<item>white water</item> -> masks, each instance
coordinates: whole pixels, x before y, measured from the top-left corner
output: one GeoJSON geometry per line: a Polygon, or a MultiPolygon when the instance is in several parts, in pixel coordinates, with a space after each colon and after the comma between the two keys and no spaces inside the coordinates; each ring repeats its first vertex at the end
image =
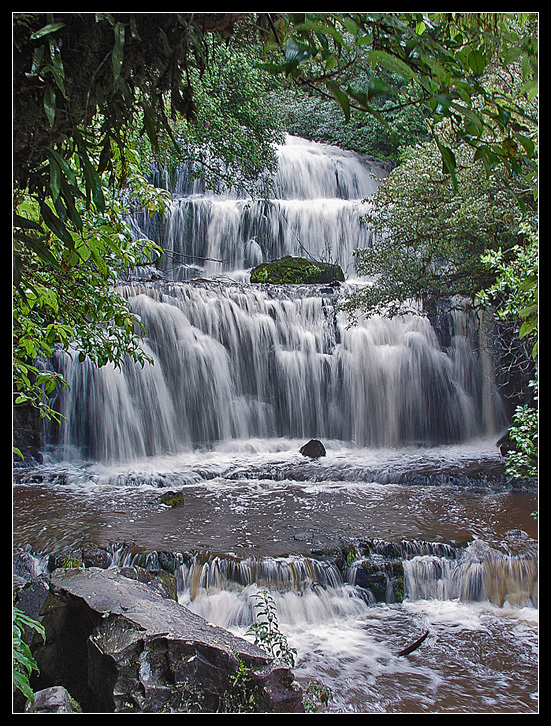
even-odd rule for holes
{"type": "MultiPolygon", "coordinates": [[[[203,192],[175,196],[169,221],[164,234],[165,260],[162,267],[173,280],[184,280],[202,275],[230,274],[285,255],[305,257],[341,264],[346,274],[354,274],[355,268],[353,253],[355,249],[370,246],[371,234],[359,221],[359,215],[367,210],[363,201],[377,190],[378,182],[386,173],[382,167],[357,155],[328,145],[316,144],[294,137],[287,137],[287,143],[278,148],[279,164],[271,199],[238,199],[233,195],[214,195],[203,192]]],[[[190,189],[188,185],[180,183],[180,188],[190,189]]]]}
{"type": "Polygon", "coordinates": [[[73,455],[103,461],[123,461],[185,451],[223,441],[257,438],[319,438],[352,442],[361,448],[445,444],[496,434],[495,420],[505,423],[496,392],[489,390],[474,347],[462,334],[455,337],[448,350],[443,350],[428,320],[419,316],[393,320],[377,318],[349,328],[345,316],[336,310],[336,294],[290,290],[276,298],[271,291],[236,283],[150,283],[130,286],[125,291],[147,329],[144,346],[155,362],[142,368],[130,364],[121,371],[109,366],[96,370],[64,355],[57,361],[71,388],[62,392],[59,406],[68,423],[62,425],[56,455],[64,459],[73,455]]]}
{"type": "Polygon", "coordinates": [[[115,562],[131,562],[138,552],[172,552],[183,561],[177,572],[180,601],[214,622],[244,635],[255,617],[251,596],[264,587],[273,593],[282,630],[298,653],[296,676],[304,683],[317,678],[333,690],[330,712],[532,712],[537,710],[537,607],[536,528],[530,514],[537,506],[533,492],[511,491],[499,476],[500,459],[493,443],[506,424],[487,358],[463,318],[452,319],[452,336],[445,348],[426,318],[372,319],[350,329],[337,304],[354,277],[353,250],[370,244],[369,232],[358,223],[363,198],[372,194],[383,171],[372,163],[331,147],[291,139],[280,151],[281,163],[273,199],[256,201],[199,192],[174,198],[172,213],[162,233],[167,251],[164,282],[134,282],[121,289],[145,324],[144,346],[156,364],[97,370],[61,355],[56,362],[71,386],[57,401],[67,420],[45,452],[45,464],[23,476],[15,490],[17,544],[29,543],[39,552],[90,540],[112,548],[115,562]],[[339,290],[314,286],[276,289],[246,283],[249,267],[287,253],[341,263],[350,280],[339,290]],[[356,583],[366,559],[386,566],[389,557],[354,549],[346,570],[319,554],[368,539],[403,544],[404,602],[395,597],[398,583],[389,581],[382,601],[356,583]],[[310,437],[324,440],[327,457],[307,462],[297,450],[310,437]],[[159,502],[160,487],[184,491],[185,507],[170,510],[159,502]],[[413,655],[399,658],[396,653],[429,629],[430,636],[413,655]]]}

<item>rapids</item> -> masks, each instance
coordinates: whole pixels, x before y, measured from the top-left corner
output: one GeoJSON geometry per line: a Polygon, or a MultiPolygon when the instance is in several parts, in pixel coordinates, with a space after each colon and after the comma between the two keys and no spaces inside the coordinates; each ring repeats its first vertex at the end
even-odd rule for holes
{"type": "Polygon", "coordinates": [[[372,239],[358,218],[386,171],[376,161],[324,145],[291,138],[279,149],[280,161],[271,199],[253,200],[231,194],[213,195],[179,175],[171,189],[174,198],[169,220],[152,222],[139,231],[160,236],[167,253],[154,279],[120,281],[120,290],[145,325],[143,344],[155,364],[96,369],[60,352],[51,362],[70,383],[55,402],[67,421],[46,431],[42,462],[14,468],[13,548],[32,551],[38,571],[48,567],[48,554],[71,551],[91,541],[108,552],[112,566],[133,563],[175,574],[180,602],[208,619],[245,637],[255,617],[254,594],[267,589],[275,601],[280,628],[297,654],[295,675],[303,685],[320,680],[334,695],[323,709],[333,713],[535,713],[538,709],[538,631],[537,494],[531,482],[510,483],[495,442],[507,426],[506,412],[494,381],[491,358],[481,343],[486,322],[457,315],[449,318],[445,337],[423,317],[375,318],[350,326],[339,305],[353,285],[370,283],[356,278],[353,251],[372,239]],[[247,272],[257,263],[289,254],[340,263],[348,278],[339,288],[250,285],[247,272]],[[322,439],[327,455],[314,461],[298,453],[308,438],[322,439]],[[184,493],[184,506],[169,507],[160,500],[166,490],[184,493]],[[427,630],[430,635],[414,653],[400,658],[397,653],[427,630]]]}

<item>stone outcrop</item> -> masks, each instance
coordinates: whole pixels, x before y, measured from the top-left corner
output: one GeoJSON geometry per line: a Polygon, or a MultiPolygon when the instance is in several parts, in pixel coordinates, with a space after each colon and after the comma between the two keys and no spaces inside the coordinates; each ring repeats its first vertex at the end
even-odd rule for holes
{"type": "Polygon", "coordinates": [[[252,283],[287,284],[337,284],[344,281],[344,273],[339,265],[310,260],[304,258],[285,256],[283,258],[259,265],[252,270],[250,279],[252,283]]]}
{"type": "Polygon", "coordinates": [[[34,694],[34,704],[27,702],[24,713],[58,714],[57,713],[80,713],[80,708],[65,688],[59,686],[55,686],[50,688],[44,689],[34,694]]]}
{"type": "Polygon", "coordinates": [[[65,687],[85,712],[143,713],[200,712],[303,712],[302,693],[289,668],[283,666],[253,644],[207,622],[191,611],[120,568],[103,569],[102,568],[58,569],[51,574],[49,592],[41,612],[42,625],[46,628],[46,643],[32,648],[41,672],[34,689],[58,685],[65,687]]]}

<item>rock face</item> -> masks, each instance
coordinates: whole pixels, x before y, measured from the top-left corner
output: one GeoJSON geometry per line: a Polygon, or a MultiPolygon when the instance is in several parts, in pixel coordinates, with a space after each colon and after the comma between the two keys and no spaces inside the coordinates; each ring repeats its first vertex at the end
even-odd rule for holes
{"type": "Polygon", "coordinates": [[[299,452],[304,456],[312,458],[318,458],[326,455],[326,451],[324,446],[321,441],[312,439],[300,448],[299,452]]]}
{"type": "Polygon", "coordinates": [[[290,671],[253,644],[207,622],[174,600],[168,599],[147,584],[126,576],[121,568],[104,569],[92,568],[57,570],[51,574],[50,592],[42,609],[42,623],[46,630],[46,643],[33,649],[41,673],[35,687],[64,686],[81,706],[84,712],[144,713],[199,712],[303,712],[302,693],[290,671]]]}
{"type": "Polygon", "coordinates": [[[343,282],[345,278],[341,267],[337,265],[289,256],[280,259],[261,264],[252,270],[250,279],[252,283],[291,284],[323,284],[343,282]]]}

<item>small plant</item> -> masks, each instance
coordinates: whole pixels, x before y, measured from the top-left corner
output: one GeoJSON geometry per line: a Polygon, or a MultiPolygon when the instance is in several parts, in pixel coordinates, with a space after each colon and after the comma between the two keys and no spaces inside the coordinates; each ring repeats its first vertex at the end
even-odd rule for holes
{"type": "MultiPolygon", "coordinates": [[[[258,601],[255,606],[256,612],[256,621],[247,632],[255,636],[255,644],[262,648],[272,656],[291,668],[295,666],[297,654],[296,650],[290,647],[286,637],[280,630],[276,612],[276,608],[272,595],[267,591],[262,591],[252,596],[258,601]]],[[[305,711],[312,713],[318,712],[320,705],[325,706],[333,696],[331,689],[316,679],[307,683],[304,693],[304,703],[305,711]]]]}
{"type": "Polygon", "coordinates": [[[296,658],[296,650],[290,647],[286,637],[280,630],[276,612],[276,607],[273,599],[271,595],[268,591],[262,591],[252,596],[257,602],[255,605],[256,613],[256,622],[249,628],[248,633],[254,635],[256,644],[278,660],[289,667],[294,667],[296,658]]]}
{"type": "Polygon", "coordinates": [[[69,556],[61,563],[61,568],[66,569],[79,568],[83,568],[83,564],[79,559],[69,556]]]}
{"type": "Polygon", "coordinates": [[[22,638],[26,627],[33,629],[39,633],[45,642],[45,631],[42,625],[28,616],[16,607],[13,608],[13,690],[19,690],[29,700],[31,704],[34,703],[34,694],[30,685],[30,677],[34,670],[38,671],[38,667],[29,646],[22,638]]]}
{"type": "Polygon", "coordinates": [[[258,689],[253,680],[253,668],[246,665],[238,655],[238,669],[234,674],[230,675],[229,679],[231,686],[231,691],[226,694],[221,704],[223,711],[236,713],[239,712],[255,712],[257,709],[257,699],[259,695],[258,689]]]}
{"type": "Polygon", "coordinates": [[[333,697],[331,689],[327,686],[316,680],[308,682],[304,694],[304,703],[305,711],[309,713],[314,713],[318,712],[320,704],[326,706],[331,698],[333,697]]]}

